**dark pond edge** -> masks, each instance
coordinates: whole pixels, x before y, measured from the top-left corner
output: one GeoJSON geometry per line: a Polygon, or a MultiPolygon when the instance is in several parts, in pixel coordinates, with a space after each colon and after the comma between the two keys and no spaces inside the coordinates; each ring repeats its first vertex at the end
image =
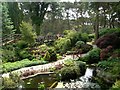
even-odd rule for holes
{"type": "Polygon", "coordinates": [[[26,77],[22,77],[19,79],[23,79],[22,80],[34,77],[38,75],[44,75],[49,74],[47,75],[52,74],[54,74],[54,72],[41,72],[43,73],[39,73],[32,75],[30,75],[26,77]]]}

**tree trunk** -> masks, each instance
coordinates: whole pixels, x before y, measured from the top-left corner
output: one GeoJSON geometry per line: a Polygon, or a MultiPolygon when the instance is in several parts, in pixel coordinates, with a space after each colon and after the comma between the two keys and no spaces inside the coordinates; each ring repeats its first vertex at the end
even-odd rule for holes
{"type": "Polygon", "coordinates": [[[99,37],[99,6],[97,6],[96,14],[95,25],[95,43],[96,41],[99,37]]]}
{"type": "Polygon", "coordinates": [[[99,37],[99,15],[97,13],[96,18],[95,32],[95,42],[99,37]]]}
{"type": "Polygon", "coordinates": [[[36,30],[36,35],[39,36],[41,31],[41,27],[40,26],[42,25],[36,25],[36,29],[35,32],[36,30]]]}
{"type": "Polygon", "coordinates": [[[106,20],[105,9],[104,10],[104,24],[103,26],[105,29],[106,25],[106,20]]]}

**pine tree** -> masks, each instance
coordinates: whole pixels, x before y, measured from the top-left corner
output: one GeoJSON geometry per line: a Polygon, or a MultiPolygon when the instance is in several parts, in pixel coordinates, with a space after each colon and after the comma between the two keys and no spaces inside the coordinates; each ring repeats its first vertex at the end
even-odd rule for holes
{"type": "Polygon", "coordinates": [[[2,36],[3,38],[6,37],[7,34],[7,37],[10,37],[9,40],[14,38],[13,35],[15,33],[15,29],[13,29],[14,27],[12,24],[14,23],[11,21],[11,17],[10,19],[8,12],[9,14],[8,9],[7,3],[3,2],[5,3],[2,3],[2,36]]]}

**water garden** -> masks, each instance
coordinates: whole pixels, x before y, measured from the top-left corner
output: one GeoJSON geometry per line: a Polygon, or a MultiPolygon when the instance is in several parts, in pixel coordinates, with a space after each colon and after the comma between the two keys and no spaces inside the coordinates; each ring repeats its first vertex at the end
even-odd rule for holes
{"type": "Polygon", "coordinates": [[[0,58],[2,59],[0,67],[1,68],[0,73],[1,77],[0,78],[1,84],[0,89],[5,90],[13,89],[17,90],[21,90],[25,89],[30,90],[30,89],[34,90],[57,89],[63,89],[68,90],[72,89],[93,90],[120,90],[120,32],[119,21],[120,19],[118,14],[120,5],[117,1],[113,3],[109,2],[105,3],[106,2],[89,2],[91,3],[75,2],[73,3],[67,2],[60,3],[58,2],[3,2],[0,5],[2,8],[2,41],[0,51],[2,57],[0,58]],[[75,13],[79,14],[87,12],[90,17],[85,17],[85,14],[82,14],[82,16],[76,16],[73,20],[71,13],[66,11],[77,10],[75,13]],[[63,13],[67,13],[64,17],[63,13]],[[85,9],[86,6],[90,8],[85,9]],[[109,7],[113,9],[110,11],[109,7]],[[63,17],[59,16],[63,14],[63,17]],[[110,14],[112,16],[106,16],[110,14]],[[49,8],[50,10],[45,9],[49,8]]]}

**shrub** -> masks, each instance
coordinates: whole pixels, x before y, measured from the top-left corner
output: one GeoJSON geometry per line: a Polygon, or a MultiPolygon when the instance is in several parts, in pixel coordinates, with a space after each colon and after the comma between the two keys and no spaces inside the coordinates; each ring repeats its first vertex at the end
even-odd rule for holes
{"type": "Polygon", "coordinates": [[[82,53],[86,53],[92,49],[92,45],[86,44],[85,44],[81,45],[81,47],[82,53]]]}
{"type": "Polygon", "coordinates": [[[22,80],[20,80],[20,77],[18,73],[10,73],[9,77],[4,77],[3,80],[3,84],[4,88],[16,88],[21,84],[22,80]]]}
{"type": "Polygon", "coordinates": [[[22,40],[21,40],[17,42],[16,45],[18,48],[23,49],[28,47],[28,46],[27,42],[26,42],[22,40]]]}
{"type": "Polygon", "coordinates": [[[43,44],[38,47],[39,48],[41,52],[45,52],[49,47],[45,44],[43,44]]]}
{"type": "Polygon", "coordinates": [[[22,68],[22,67],[26,67],[34,65],[38,65],[47,63],[49,63],[45,61],[35,60],[30,61],[29,59],[22,59],[24,60],[13,62],[14,63],[9,62],[4,64],[2,64],[3,69],[3,73],[11,71],[22,68]]]}
{"type": "Polygon", "coordinates": [[[56,53],[53,48],[49,48],[51,49],[48,49],[48,51],[50,54],[50,61],[56,61],[57,60],[57,56],[56,53]]]}
{"type": "Polygon", "coordinates": [[[30,23],[22,22],[22,24],[20,26],[20,30],[22,34],[22,39],[29,44],[32,45],[35,43],[35,39],[36,35],[34,31],[33,33],[33,29],[32,25],[28,24],[30,23]]]}
{"type": "Polygon", "coordinates": [[[62,59],[62,56],[60,54],[56,54],[57,56],[58,61],[60,59],[62,59]]]}
{"type": "Polygon", "coordinates": [[[77,48],[81,48],[81,46],[85,44],[83,41],[77,41],[75,45],[76,45],[77,48]]]}
{"type": "Polygon", "coordinates": [[[97,63],[100,59],[100,49],[99,48],[95,48],[89,52],[89,59],[88,63],[97,63]]]}
{"type": "Polygon", "coordinates": [[[99,31],[99,35],[102,36],[106,35],[107,34],[111,34],[115,32],[117,33],[120,32],[120,28],[111,28],[113,29],[106,28],[108,29],[105,28],[100,30],[99,31]]]}
{"type": "Polygon", "coordinates": [[[82,61],[87,63],[89,60],[89,55],[85,55],[84,57],[81,57],[77,60],[82,61]]]}
{"type": "Polygon", "coordinates": [[[96,45],[100,48],[103,49],[101,48],[105,48],[110,45],[111,46],[116,49],[117,48],[119,48],[120,47],[120,43],[118,42],[120,42],[120,38],[118,37],[120,37],[120,33],[114,33],[112,34],[106,35],[102,37],[101,37],[96,41],[96,45]]]}
{"type": "Polygon", "coordinates": [[[60,74],[61,74],[61,80],[66,81],[72,79],[76,79],[79,75],[80,77],[80,71],[79,67],[75,66],[71,66],[73,67],[64,67],[57,73],[60,74]]]}
{"type": "Polygon", "coordinates": [[[117,50],[114,50],[111,57],[115,58],[116,57],[120,57],[120,49],[115,49],[117,50]]]}
{"type": "Polygon", "coordinates": [[[117,80],[112,87],[113,90],[116,89],[114,90],[119,89],[120,89],[120,80],[117,80]]]}
{"type": "Polygon", "coordinates": [[[89,39],[94,39],[95,35],[96,34],[90,34],[88,35],[89,39]]]}
{"type": "Polygon", "coordinates": [[[108,46],[107,48],[101,50],[100,53],[100,58],[101,60],[106,59],[109,57],[110,57],[111,53],[110,53],[112,50],[112,46],[108,46]]]}
{"type": "Polygon", "coordinates": [[[52,49],[48,49],[48,50],[44,56],[44,58],[43,56],[44,60],[51,62],[52,61],[56,61],[57,60],[57,56],[55,51],[52,49]]]}
{"type": "Polygon", "coordinates": [[[45,42],[44,40],[44,43],[48,46],[53,46],[54,42],[53,40],[49,40],[45,42]]]}
{"type": "Polygon", "coordinates": [[[21,59],[27,59],[25,58],[31,59],[32,57],[29,52],[25,50],[21,50],[19,53],[20,60],[21,59]]]}
{"type": "Polygon", "coordinates": [[[103,69],[105,69],[105,71],[112,73],[114,75],[118,75],[119,77],[120,71],[120,66],[119,68],[120,62],[120,58],[116,58],[118,57],[114,58],[108,58],[107,61],[103,61],[99,62],[97,66],[103,69]]]}
{"type": "Polygon", "coordinates": [[[43,58],[45,59],[43,60],[50,61],[50,53],[47,51],[43,58]]]}
{"type": "Polygon", "coordinates": [[[61,53],[65,53],[68,49],[69,51],[71,47],[71,40],[66,38],[61,38],[57,40],[56,40],[55,44],[55,48],[59,50],[60,50],[61,53]]]}
{"type": "Polygon", "coordinates": [[[86,63],[81,61],[76,61],[76,65],[80,68],[80,74],[83,75],[85,74],[86,68],[86,63]]]}
{"type": "Polygon", "coordinates": [[[81,41],[84,41],[86,43],[89,39],[88,34],[86,33],[82,33],[81,36],[81,41]]]}
{"type": "Polygon", "coordinates": [[[17,87],[15,82],[11,79],[7,77],[6,76],[3,80],[3,86],[6,88],[16,88],[17,87]]]}
{"type": "Polygon", "coordinates": [[[75,64],[73,60],[71,59],[66,60],[64,62],[64,66],[68,67],[69,66],[74,66],[75,64]]]}
{"type": "Polygon", "coordinates": [[[82,61],[83,61],[89,64],[96,63],[100,60],[100,49],[99,48],[95,48],[93,49],[90,51],[89,51],[87,55],[81,58],[78,59],[82,61]]]}
{"type": "Polygon", "coordinates": [[[3,49],[2,51],[1,49],[2,53],[2,62],[14,62],[16,59],[16,55],[14,51],[10,50],[3,49]]]}
{"type": "Polygon", "coordinates": [[[45,85],[44,84],[40,84],[39,86],[38,84],[38,90],[45,90],[45,85]]]}

